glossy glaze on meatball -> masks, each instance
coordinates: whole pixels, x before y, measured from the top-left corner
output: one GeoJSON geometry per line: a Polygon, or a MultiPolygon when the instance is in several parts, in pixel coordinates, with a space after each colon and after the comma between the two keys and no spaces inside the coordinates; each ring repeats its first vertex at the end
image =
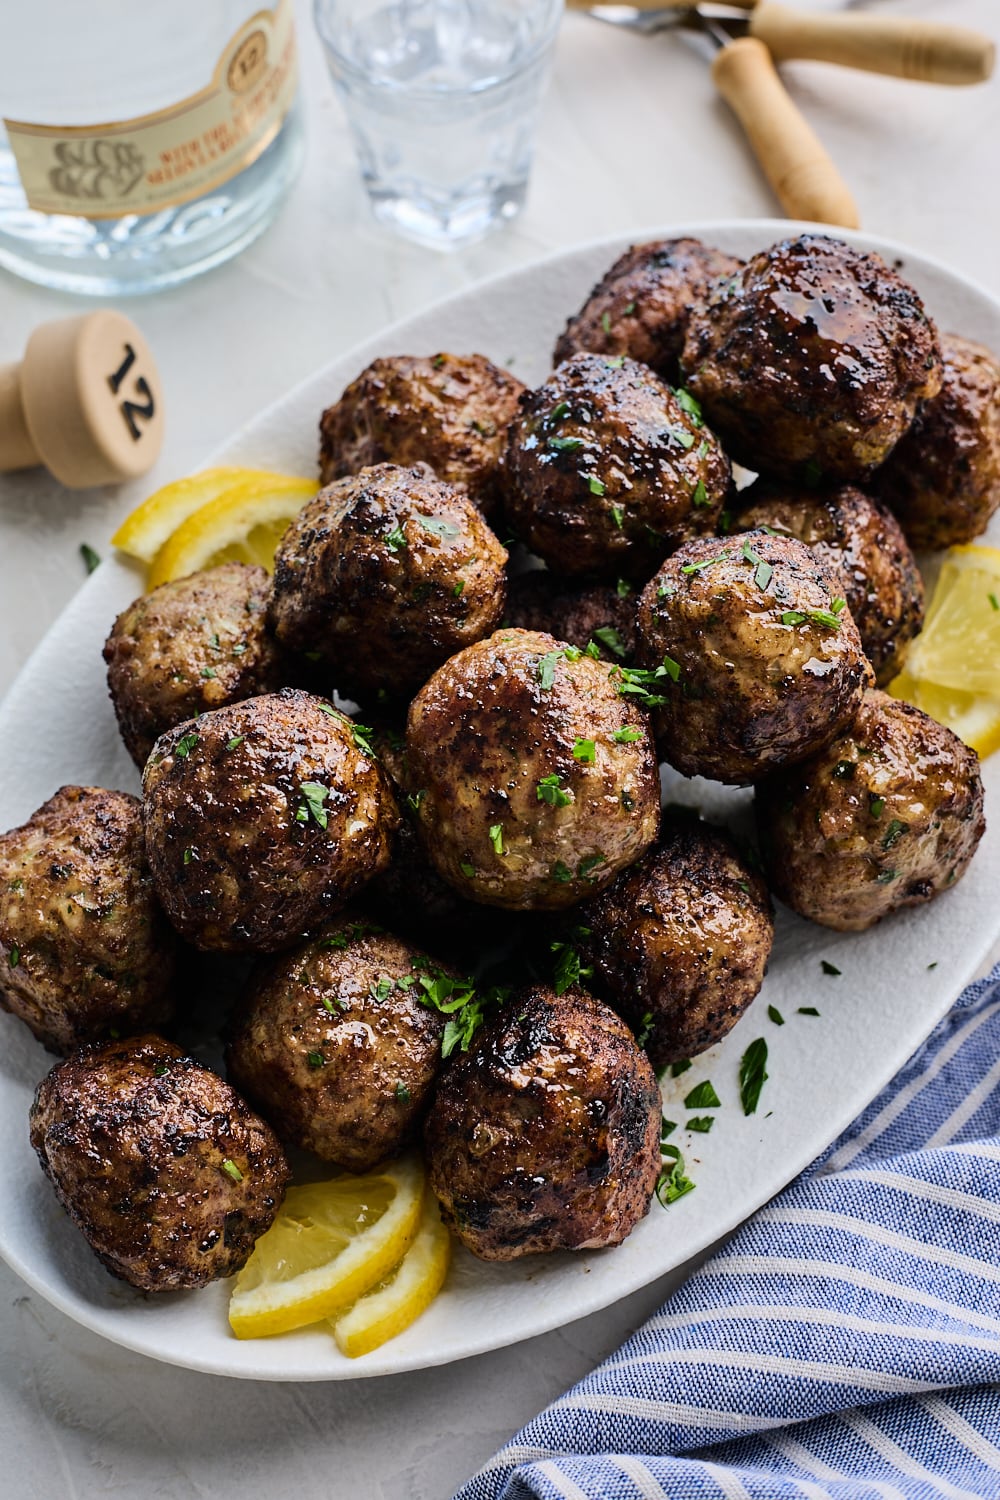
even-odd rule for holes
{"type": "Polygon", "coordinates": [[[912,545],[919,549],[935,549],[969,542],[982,533],[1000,504],[1000,360],[984,346],[955,335],[944,335],[941,340],[944,378],[939,393],[920,408],[913,423],[875,479],[879,495],[892,507],[912,545]]]}
{"type": "Polygon", "coordinates": [[[298,690],[288,689],[231,706],[178,726],[158,740],[146,768],[144,818],[147,847],[157,892],[174,926],[196,948],[226,951],[273,951],[291,945],[342,906],[388,861],[390,838],[399,818],[388,782],[362,738],[356,737],[350,720],[322,700],[298,690]]]}
{"type": "Polygon", "coordinates": [[[692,308],[703,301],[717,282],[737,272],[743,262],[692,237],[634,245],[615,262],[595,288],[579,312],[570,318],[554,349],[553,363],[558,364],[580,352],[627,356],[648,365],[673,384],[678,379],[678,362],[692,308]]]}
{"type": "Polygon", "coordinates": [[[522,400],[520,417],[512,424],[506,462],[506,515],[515,534],[557,574],[645,581],[665,556],[688,537],[714,531],[731,488],[731,467],[717,440],[703,424],[696,403],[677,393],[645,366],[626,358],[579,354],[558,367],[543,385],[522,400]]]}
{"type": "Polygon", "coordinates": [[[397,1153],[414,1132],[425,1111],[440,1066],[445,1016],[427,1003],[423,980],[454,978],[425,954],[352,913],[325,930],[320,936],[273,961],[258,975],[227,1051],[227,1070],[235,1085],[260,1109],[286,1143],[309,1149],[323,1159],[355,1172],[366,1172],[397,1153]]]}
{"type": "Polygon", "coordinates": [[[383,464],[331,485],[305,507],[287,530],[277,550],[270,619],[280,641],[294,650],[318,652],[336,675],[338,687],[363,699],[379,693],[408,698],[450,655],[490,633],[504,617],[507,554],[467,495],[436,479],[423,464],[412,469],[383,464]]]}
{"type": "Polygon", "coordinates": [[[559,1249],[594,1249],[621,1243],[646,1214],[659,1171],[660,1092],[651,1065],[620,1018],[598,1000],[575,991],[562,995],[538,987],[516,994],[444,1073],[425,1130],[431,1185],[441,1204],[443,1217],[470,1251],[484,1260],[503,1261],[559,1249]]]}
{"type": "Polygon", "coordinates": [[[910,425],[919,403],[936,395],[941,383],[941,362],[936,333],[915,290],[877,256],[823,235],[807,234],[777,244],[750,259],[690,320],[681,361],[687,385],[703,406],[705,416],[735,461],[771,476],[815,483],[861,482],[882,463],[910,425]]]}
{"type": "Polygon", "coordinates": [[[418,832],[437,871],[462,894],[484,904],[522,910],[564,908],[597,891],[654,842],[659,820],[659,786],[655,754],[644,714],[620,696],[610,667],[544,634],[506,629],[449,660],[419,693],[409,709],[406,751],[418,832]]]}
{"type": "Polygon", "coordinates": [[[654,720],[661,754],[680,772],[735,784],[752,783],[773,768],[799,760],[830,739],[851,716],[871,675],[854,621],[838,589],[841,581],[815,552],[797,539],[753,532],[742,537],[701,539],[687,544],[670,558],[642,592],[639,609],[639,658],[647,669],[661,673],[649,687],[659,701],[654,720]]]}
{"type": "Polygon", "coordinates": [[[766,885],[742,858],[728,833],[688,817],[668,818],[658,844],[583,909],[566,939],[585,968],[592,969],[586,983],[607,999],[641,1037],[655,1069],[699,1053],[723,1039],[761,989],[773,939],[773,915],[766,885]]]}
{"type": "Polygon", "coordinates": [[[58,1198],[108,1272],[142,1291],[160,1292],[200,1287],[241,1270],[261,1234],[272,1224],[283,1198],[290,1172],[276,1136],[223,1079],[154,1034],[84,1049],[56,1066],[39,1085],[31,1112],[31,1142],[58,1198]]]}
{"type": "Polygon", "coordinates": [[[265,569],[233,562],[165,584],[137,600],[119,615],[104,647],[110,693],[126,747],[141,769],[160,733],[200,713],[276,689],[281,685],[282,667],[279,650],[264,626],[269,583],[265,569]]]}
{"type": "Polygon", "coordinates": [[[141,803],[127,793],[67,785],[40,807],[25,824],[0,836],[0,1005],[24,1021],[39,1040],[52,1051],[64,1053],[117,1032],[127,1034],[167,1022],[173,1013],[172,987],[178,944],[156,900],[143,840],[141,803]]]}
{"type": "Polygon", "coordinates": [[[785,488],[759,481],[743,493],[744,504],[733,521],[733,529],[740,532],[763,528],[799,538],[817,552],[833,570],[839,570],[843,593],[859,631],[863,647],[881,685],[889,682],[901,669],[911,641],[918,633],[923,623],[924,587],[914,556],[897,521],[885,507],[852,485],[821,492],[800,488],[785,488]]]}
{"type": "Polygon", "coordinates": [[[801,915],[840,931],[864,930],[899,908],[922,904],[951,887],[965,871],[984,831],[983,792],[977,755],[951,732],[918,709],[878,691],[868,691],[854,720],[830,744],[806,761],[761,783],[756,792],[757,821],[769,881],[776,894],[801,915]]]}
{"type": "Polygon", "coordinates": [[[637,592],[626,580],[618,580],[616,584],[587,583],[577,584],[569,583],[542,569],[515,575],[509,579],[504,624],[517,629],[543,632],[583,649],[593,644],[603,659],[612,662],[629,661],[635,652],[637,592]]]}
{"type": "Polygon", "coordinates": [[[499,508],[502,492],[500,466],[508,426],[515,414],[524,383],[480,354],[461,356],[441,352],[431,357],[399,356],[374,360],[321,417],[320,473],[324,485],[384,461],[406,466],[424,462],[441,478],[463,489],[485,515],[499,508]]]}

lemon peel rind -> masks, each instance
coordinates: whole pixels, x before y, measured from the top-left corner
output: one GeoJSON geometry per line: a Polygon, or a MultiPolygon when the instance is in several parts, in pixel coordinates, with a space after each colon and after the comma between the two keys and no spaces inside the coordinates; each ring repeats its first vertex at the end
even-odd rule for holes
{"type": "Polygon", "coordinates": [[[348,1358],[360,1358],[402,1333],[422,1315],[436,1298],[446,1279],[451,1257],[451,1236],[441,1217],[437,1200],[429,1189],[425,1193],[419,1230],[410,1248],[399,1264],[391,1281],[368,1292],[332,1324],[334,1337],[340,1351],[348,1358]]]}
{"type": "Polygon", "coordinates": [[[318,491],[318,481],[304,478],[270,476],[241,481],[228,487],[223,493],[195,510],[168,538],[157,554],[150,569],[147,585],[150,589],[200,570],[208,563],[212,555],[258,526],[284,519],[290,520],[318,491]]]}

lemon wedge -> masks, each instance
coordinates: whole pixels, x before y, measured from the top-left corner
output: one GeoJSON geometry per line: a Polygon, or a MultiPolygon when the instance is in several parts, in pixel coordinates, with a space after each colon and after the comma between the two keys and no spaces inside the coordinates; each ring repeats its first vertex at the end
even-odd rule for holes
{"type": "Polygon", "coordinates": [[[252,562],[271,570],[279,539],[302,506],[318,492],[317,480],[287,476],[252,474],[229,482],[222,492],[193,511],[170,534],[157,553],[148,574],[149,589],[227,561],[252,562]]]}
{"type": "Polygon", "coordinates": [[[1000,748],[1000,701],[957,689],[943,687],[917,679],[907,670],[897,676],[889,686],[890,695],[913,704],[950,729],[984,759],[1000,748]]]}
{"type": "Polygon", "coordinates": [[[419,1230],[413,1243],[395,1270],[376,1287],[358,1300],[352,1308],[332,1322],[334,1337],[341,1352],[348,1357],[356,1358],[371,1352],[409,1327],[426,1309],[438,1294],[446,1277],[451,1257],[451,1237],[441,1218],[438,1202],[429,1188],[424,1197],[419,1230]]]}
{"type": "Polygon", "coordinates": [[[112,544],[128,555],[149,564],[173,532],[198,509],[221,496],[238,482],[254,478],[263,481],[272,481],[283,477],[268,472],[228,466],[207,469],[169,484],[156,491],[131,512],[111,538],[112,544]]]}
{"type": "Polygon", "coordinates": [[[245,1339],[282,1333],[340,1314],[385,1278],[404,1257],[420,1228],[425,1183],[422,1163],[414,1156],[391,1163],[380,1172],[361,1176],[345,1175],[328,1181],[291,1188],[274,1224],[258,1241],[248,1262],[236,1279],[229,1310],[230,1325],[238,1338],[245,1339]]]}
{"type": "Polygon", "coordinates": [[[970,545],[951,548],[945,555],[922,632],[910,647],[905,675],[924,683],[1000,701],[1000,548],[970,545]]]}

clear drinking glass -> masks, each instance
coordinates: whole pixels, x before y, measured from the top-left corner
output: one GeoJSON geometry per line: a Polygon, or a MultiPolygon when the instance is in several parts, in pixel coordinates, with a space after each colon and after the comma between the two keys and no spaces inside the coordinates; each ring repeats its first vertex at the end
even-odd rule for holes
{"type": "Polygon", "coordinates": [[[336,88],[343,101],[375,216],[411,239],[437,247],[451,247],[474,239],[518,213],[526,195],[539,109],[564,0],[315,0],[316,22],[336,88]]]}

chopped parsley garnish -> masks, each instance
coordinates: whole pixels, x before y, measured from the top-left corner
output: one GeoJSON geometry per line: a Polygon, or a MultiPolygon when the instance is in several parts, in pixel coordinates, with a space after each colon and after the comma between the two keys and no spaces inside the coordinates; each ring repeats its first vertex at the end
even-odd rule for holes
{"type": "Polygon", "coordinates": [[[605,333],[610,333],[611,329],[611,317],[609,311],[605,311],[601,317],[601,327],[605,333]]]}
{"type": "Polygon", "coordinates": [[[832,773],[835,779],[845,780],[854,778],[856,771],[857,763],[852,761],[842,760],[836,764],[832,773]]]}
{"type": "Polygon", "coordinates": [[[550,689],[554,682],[556,662],[565,654],[561,651],[552,651],[539,658],[536,671],[537,679],[542,690],[546,691],[550,689]]]}
{"type": "Polygon", "coordinates": [[[17,968],[20,962],[20,949],[16,944],[12,944],[9,949],[8,954],[8,966],[11,968],[17,968]]]}
{"type": "Polygon", "coordinates": [[[686,1122],[685,1129],[692,1132],[701,1133],[708,1133],[712,1128],[715,1117],[711,1116],[692,1117],[686,1122]]]}
{"type": "Polygon", "coordinates": [[[387,547],[392,553],[397,553],[407,546],[407,539],[401,527],[397,525],[391,531],[387,533],[384,539],[387,547]]]}
{"type": "Polygon", "coordinates": [[[620,660],[624,659],[626,655],[625,647],[616,628],[612,626],[601,626],[594,630],[593,639],[601,643],[620,660]]]}
{"type": "Polygon", "coordinates": [[[636,301],[631,301],[623,308],[623,316],[634,316],[636,309],[636,301]]]}
{"type": "Polygon", "coordinates": [[[318,1052],[309,1052],[306,1057],[311,1068],[320,1068],[325,1066],[325,1058],[323,1054],[318,1052]]]}
{"type": "Polygon", "coordinates": [[[223,1160],[221,1165],[224,1172],[235,1182],[242,1182],[244,1174],[233,1160],[227,1158],[223,1160]]]}
{"type": "Polygon", "coordinates": [[[687,575],[696,574],[727,559],[728,554],[720,554],[719,556],[705,560],[700,562],[683,565],[681,570],[682,574],[687,575]]]}
{"type": "Polygon", "coordinates": [[[869,804],[869,812],[871,817],[876,820],[880,820],[885,807],[885,799],[881,797],[870,797],[869,804]]]}
{"type": "Polygon", "coordinates": [[[635,697],[644,707],[651,708],[664,705],[668,700],[660,694],[650,692],[650,685],[668,678],[675,683],[679,680],[681,669],[679,664],[668,656],[664,656],[661,666],[655,669],[639,669],[616,666],[611,669],[611,675],[617,682],[618,695],[635,697]]]}
{"type": "Polygon", "coordinates": [[[845,600],[835,597],[831,602],[831,610],[786,611],[781,614],[781,624],[795,626],[809,621],[833,630],[839,630],[841,622],[841,616],[846,604],[845,600]]]}
{"type": "Polygon", "coordinates": [[[824,974],[832,976],[839,976],[843,973],[838,967],[826,959],[821,959],[821,969],[824,974]]]}
{"type": "MultiPolygon", "coordinates": [[[[762,591],[766,590],[773,575],[773,566],[759,555],[748,540],[743,543],[742,558],[754,566],[754,581],[757,587],[762,591]]],[[[783,623],[787,623],[782,616],[783,623]]]]}
{"type": "Polygon", "coordinates": [[[562,400],[552,409],[549,415],[549,419],[554,422],[563,419],[569,412],[570,409],[568,401],[562,400]]]}
{"type": "Polygon", "coordinates": [[[395,1089],[395,1097],[401,1103],[405,1104],[410,1102],[411,1098],[411,1093],[407,1086],[401,1082],[397,1082],[395,1089]]]}
{"type": "Polygon", "coordinates": [[[691,1068],[692,1063],[688,1058],[671,1063],[670,1068],[671,1077],[675,1078],[680,1076],[691,1068]]]}
{"type": "Polygon", "coordinates": [[[685,1107],[689,1109],[708,1108],[716,1108],[721,1105],[721,1101],[710,1080],[704,1080],[693,1088],[687,1095],[684,1100],[685,1107]]]}
{"type": "Polygon", "coordinates": [[[574,758],[578,761],[585,763],[594,763],[596,758],[596,745],[594,740],[585,738],[578,738],[574,744],[572,752],[574,758]]]}
{"type": "Polygon", "coordinates": [[[475,1033],[484,1018],[486,1010],[504,997],[504,992],[495,989],[482,996],[478,995],[474,986],[468,979],[458,979],[432,967],[430,972],[421,976],[419,982],[421,993],[417,996],[421,1003],[449,1017],[442,1036],[442,1056],[446,1059],[457,1047],[467,1052],[475,1033]]]}
{"type": "Polygon", "coordinates": [[[684,1158],[678,1148],[669,1144],[661,1144],[661,1153],[672,1164],[663,1166],[656,1184],[656,1196],[661,1205],[666,1207],[694,1189],[695,1185],[685,1174],[684,1158]]]}
{"type": "Polygon", "coordinates": [[[590,493],[596,496],[604,496],[606,487],[603,482],[596,476],[586,476],[590,493]]]}
{"type": "Polygon", "coordinates": [[[684,428],[672,427],[667,429],[670,437],[676,441],[687,451],[693,447],[696,440],[694,435],[684,428]]]}
{"type": "Polygon", "coordinates": [[[636,1045],[641,1049],[645,1047],[652,1033],[654,1024],[654,1020],[652,1012],[646,1011],[641,1019],[639,1028],[635,1034],[636,1045]]]}
{"type": "Polygon", "coordinates": [[[416,517],[424,529],[445,540],[455,540],[460,534],[461,528],[456,524],[439,517],[421,515],[416,517]]]}
{"type": "Polygon", "coordinates": [[[456,584],[452,592],[454,597],[460,597],[464,591],[465,585],[465,579],[460,579],[456,584]]]}
{"type": "Polygon", "coordinates": [[[231,738],[226,745],[226,749],[230,751],[236,748],[243,743],[246,737],[245,735],[239,735],[231,738]]]}
{"type": "Polygon", "coordinates": [[[817,1008],[809,1006],[811,1007],[799,1007],[797,1013],[802,1015],[814,1017],[819,1017],[820,1013],[817,1008]]]}
{"type": "Polygon", "coordinates": [[[988,596],[989,601],[993,610],[1000,612],[1000,600],[996,594],[991,592],[988,596]]]}
{"type": "Polygon", "coordinates": [[[702,412],[700,404],[688,390],[682,387],[677,387],[674,391],[675,398],[683,411],[693,419],[696,425],[702,425],[702,412]]]}
{"type": "Polygon", "coordinates": [[[167,1074],[169,1071],[168,1065],[164,1063],[160,1063],[154,1066],[153,1071],[155,1077],[161,1077],[167,1074]]]}
{"type": "Polygon", "coordinates": [[[588,879],[591,875],[592,871],[601,865],[606,863],[606,858],[603,854],[598,852],[585,858],[580,863],[577,871],[579,878],[588,879]]]}
{"type": "Polygon", "coordinates": [[[625,726],[624,728],[614,731],[612,735],[613,741],[617,744],[627,744],[637,742],[643,738],[643,731],[633,726],[625,726]]]}
{"type": "Polygon", "coordinates": [[[472,878],[475,873],[473,865],[467,862],[461,862],[460,867],[461,873],[467,878],[472,878]]]}
{"type": "Polygon", "coordinates": [[[550,946],[555,959],[553,973],[553,986],[557,995],[561,995],[571,988],[592,975],[593,971],[592,967],[583,965],[578,949],[571,943],[553,942],[550,946]]]}
{"type": "Polygon", "coordinates": [[[369,992],[374,999],[381,1002],[387,999],[395,987],[395,980],[390,976],[382,973],[369,987],[369,992]]]}
{"type": "Polygon", "coordinates": [[[623,367],[624,363],[624,355],[619,355],[618,357],[612,358],[606,360],[606,367],[613,369],[619,369],[623,367]]]}
{"type": "Polygon", "coordinates": [[[775,1024],[780,1026],[785,1024],[783,1017],[774,1005],[769,1005],[767,1013],[770,1020],[775,1024]]]}
{"type": "Polygon", "coordinates": [[[369,737],[375,732],[372,727],[357,723],[352,720],[350,724],[355,746],[364,754],[373,759],[377,758],[369,737]]]}
{"type": "Polygon", "coordinates": [[[199,743],[199,734],[191,732],[182,737],[175,747],[174,754],[176,758],[185,759],[188,757],[191,751],[199,743]]]}
{"type": "Polygon", "coordinates": [[[667,1138],[676,1130],[677,1126],[676,1122],[666,1119],[666,1117],[661,1115],[660,1141],[661,1147],[667,1138]]]}
{"type": "Polygon", "coordinates": [[[212,667],[206,667],[201,669],[200,676],[204,679],[214,679],[218,676],[216,669],[212,667]]]}
{"type": "Polygon", "coordinates": [[[697,507],[706,507],[711,503],[709,499],[704,481],[700,478],[696,484],[692,494],[692,502],[697,507]]]}
{"type": "Polygon", "coordinates": [[[632,585],[626,580],[620,577],[616,584],[616,592],[619,598],[627,598],[632,592],[632,585]]]}
{"type": "Polygon", "coordinates": [[[748,1116],[756,1112],[763,1085],[767,1079],[766,1065],[768,1053],[767,1043],[762,1037],[752,1042],[743,1055],[739,1070],[739,1080],[740,1094],[744,1114],[748,1116]]]}
{"type": "Polygon", "coordinates": [[[890,822],[881,841],[881,846],[884,851],[892,848],[909,829],[909,825],[894,817],[890,822]]]}
{"type": "Polygon", "coordinates": [[[438,369],[442,367],[445,363],[445,356],[442,354],[438,354],[432,358],[432,364],[433,368],[438,369]]]}
{"type": "Polygon", "coordinates": [[[623,507],[616,505],[612,505],[611,510],[612,518],[617,529],[621,530],[623,525],[624,511],[623,507]]]}
{"type": "Polygon", "coordinates": [[[566,864],[561,861],[557,861],[553,866],[551,872],[552,878],[561,883],[569,883],[573,878],[572,872],[566,864]]]}
{"type": "Polygon", "coordinates": [[[898,872],[893,868],[888,870],[883,870],[876,878],[876,883],[883,884],[891,883],[897,876],[898,872]]]}
{"type": "Polygon", "coordinates": [[[550,436],[547,440],[548,447],[558,452],[573,452],[583,446],[584,440],[576,436],[561,437],[557,436],[550,436]]]}
{"type": "Polygon", "coordinates": [[[100,564],[101,560],[100,555],[87,543],[85,542],[80,544],[79,551],[88,575],[92,574],[100,564]]]}
{"type": "Polygon", "coordinates": [[[322,995],[321,1000],[324,1009],[331,1015],[336,1015],[344,1008],[340,1001],[336,1001],[328,995],[322,995]]]}
{"type": "Polygon", "coordinates": [[[494,851],[498,855],[504,855],[503,829],[502,824],[493,824],[489,830],[489,838],[494,851]]]}
{"type": "Polygon", "coordinates": [[[415,815],[419,810],[422,801],[426,794],[426,789],[421,789],[415,793],[407,795],[405,799],[406,805],[415,815]]]}
{"type": "Polygon", "coordinates": [[[183,850],[182,862],[184,866],[190,865],[195,858],[195,852],[192,848],[188,847],[183,850]]]}
{"type": "Polygon", "coordinates": [[[560,783],[561,779],[558,773],[553,773],[539,781],[536,785],[536,799],[556,808],[567,806],[573,801],[572,796],[563,789],[560,783]]]}
{"type": "Polygon", "coordinates": [[[324,804],[329,794],[329,789],[318,782],[303,782],[300,787],[302,800],[295,814],[296,821],[306,824],[311,816],[318,826],[325,830],[328,826],[328,814],[324,804]]]}
{"type": "Polygon", "coordinates": [[[935,970],[938,965],[938,961],[933,961],[927,965],[927,971],[935,970]]]}

